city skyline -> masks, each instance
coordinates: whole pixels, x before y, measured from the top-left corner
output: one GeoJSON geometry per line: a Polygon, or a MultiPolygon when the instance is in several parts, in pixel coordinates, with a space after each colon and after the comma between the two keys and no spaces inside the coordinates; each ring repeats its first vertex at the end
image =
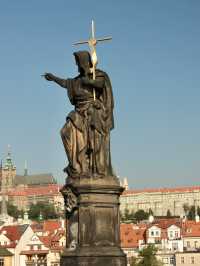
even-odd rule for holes
{"type": "Polygon", "coordinates": [[[58,179],[60,183],[64,183],[65,174],[61,171],[65,166],[67,160],[59,133],[67,115],[72,108],[69,102],[65,91],[53,84],[47,84],[40,76],[45,72],[51,72],[63,77],[74,77],[77,73],[72,53],[78,49],[89,49],[85,46],[76,48],[72,46],[73,42],[86,38],[89,34],[91,19],[95,20],[97,36],[112,35],[113,40],[97,47],[100,68],[108,72],[112,82],[115,99],[115,122],[116,126],[111,135],[112,151],[112,162],[117,175],[128,178],[131,188],[164,187],[194,185],[198,185],[200,169],[199,163],[200,153],[200,144],[199,140],[200,128],[198,122],[200,114],[199,98],[200,94],[200,80],[199,75],[200,63],[200,20],[199,13],[200,3],[196,2],[180,1],[170,1],[161,4],[156,0],[149,2],[127,1],[126,4],[102,1],[92,5],[93,1],[68,3],[62,0],[57,3],[41,2],[37,0],[30,4],[23,0],[17,3],[2,3],[0,13],[0,40],[1,46],[0,51],[1,65],[0,82],[1,91],[0,102],[1,135],[0,142],[0,158],[5,158],[7,151],[7,144],[11,145],[12,158],[17,168],[18,174],[23,173],[25,160],[27,160],[29,173],[51,172],[58,179]]]}

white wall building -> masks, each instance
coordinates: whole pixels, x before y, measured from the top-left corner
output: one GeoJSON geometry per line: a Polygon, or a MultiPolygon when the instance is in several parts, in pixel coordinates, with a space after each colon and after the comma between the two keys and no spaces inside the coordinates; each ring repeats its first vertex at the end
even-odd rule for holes
{"type": "Polygon", "coordinates": [[[167,188],[155,189],[133,190],[125,190],[120,199],[120,209],[122,214],[126,208],[130,211],[136,211],[140,209],[147,211],[152,210],[155,216],[166,216],[168,210],[170,210],[171,214],[177,216],[181,216],[185,215],[183,206],[185,204],[189,206],[200,206],[200,186],[196,186],[192,187],[187,187],[167,188]]]}

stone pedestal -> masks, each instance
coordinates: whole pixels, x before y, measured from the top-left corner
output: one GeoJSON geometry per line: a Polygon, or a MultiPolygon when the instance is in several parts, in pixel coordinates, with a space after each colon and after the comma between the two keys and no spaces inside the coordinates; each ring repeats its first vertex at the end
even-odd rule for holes
{"type": "Polygon", "coordinates": [[[120,232],[119,209],[119,197],[123,190],[116,177],[97,178],[91,177],[81,177],[73,180],[68,179],[66,184],[61,191],[65,199],[66,211],[68,215],[67,228],[67,244],[61,259],[61,266],[103,266],[107,265],[112,266],[126,266],[127,264],[125,255],[120,247],[120,232]]]}

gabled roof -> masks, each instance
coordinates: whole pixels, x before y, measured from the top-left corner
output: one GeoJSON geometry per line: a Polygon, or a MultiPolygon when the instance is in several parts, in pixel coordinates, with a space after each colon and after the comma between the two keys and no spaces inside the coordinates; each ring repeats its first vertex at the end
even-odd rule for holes
{"type": "Polygon", "coordinates": [[[0,231],[0,234],[4,234],[10,241],[10,243],[9,244],[5,244],[4,247],[11,248],[15,248],[18,242],[26,230],[29,226],[30,225],[14,225],[10,226],[3,226],[0,231]]]}
{"type": "Polygon", "coordinates": [[[6,237],[12,241],[19,241],[21,237],[29,226],[30,225],[11,225],[9,226],[3,226],[0,231],[1,234],[4,233],[6,237]]]}
{"type": "Polygon", "coordinates": [[[162,229],[166,229],[173,225],[177,226],[177,227],[181,228],[181,220],[176,218],[169,218],[167,219],[159,219],[154,221],[150,224],[149,224],[148,228],[151,228],[152,226],[156,226],[162,229]]]}
{"type": "Polygon", "coordinates": [[[14,184],[17,185],[23,184],[24,185],[32,185],[30,186],[37,185],[55,184],[56,184],[56,181],[51,173],[44,173],[46,174],[29,175],[25,176],[23,175],[16,175],[15,179],[14,180],[14,184]]]}

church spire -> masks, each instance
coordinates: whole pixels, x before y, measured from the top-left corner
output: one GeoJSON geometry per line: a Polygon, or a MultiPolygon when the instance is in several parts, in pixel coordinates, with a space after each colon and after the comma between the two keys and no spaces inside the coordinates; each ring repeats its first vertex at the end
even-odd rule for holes
{"type": "Polygon", "coordinates": [[[27,160],[25,160],[24,169],[24,176],[27,176],[28,175],[28,171],[27,160]]]}
{"type": "Polygon", "coordinates": [[[10,169],[11,168],[15,167],[14,166],[11,158],[11,148],[9,144],[8,146],[8,150],[6,159],[5,163],[5,167],[10,169]]]}

